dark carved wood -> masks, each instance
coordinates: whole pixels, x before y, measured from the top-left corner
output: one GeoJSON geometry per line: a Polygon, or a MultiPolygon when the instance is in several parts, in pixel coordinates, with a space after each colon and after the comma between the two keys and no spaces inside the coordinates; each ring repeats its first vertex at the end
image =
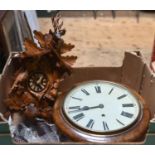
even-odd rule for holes
{"type": "Polygon", "coordinates": [[[12,78],[15,78],[10,91],[9,96],[6,101],[6,105],[11,112],[21,112],[25,115],[30,118],[41,117],[51,121],[52,115],[52,107],[55,102],[56,97],[57,99],[59,83],[63,80],[66,73],[69,74],[71,73],[71,66],[77,58],[76,56],[64,56],[63,54],[70,51],[75,46],[70,44],[66,44],[62,38],[66,31],[62,27],[63,23],[59,21],[61,16],[57,15],[52,18],[53,30],[54,31],[50,30],[48,34],[43,34],[37,31],[34,31],[34,37],[38,40],[39,46],[32,41],[27,39],[25,41],[25,51],[15,55],[16,59],[19,59],[21,66],[16,72],[12,78]],[[46,83],[44,85],[44,79],[46,79],[46,83]]]}

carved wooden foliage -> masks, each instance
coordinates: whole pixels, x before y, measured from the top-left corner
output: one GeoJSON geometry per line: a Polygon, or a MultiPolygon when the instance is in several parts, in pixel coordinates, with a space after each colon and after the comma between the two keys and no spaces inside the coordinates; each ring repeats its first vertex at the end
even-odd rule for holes
{"type": "Polygon", "coordinates": [[[48,34],[44,34],[38,31],[34,31],[34,36],[38,42],[39,46],[31,40],[26,39],[24,43],[25,47],[25,51],[19,54],[19,58],[22,63],[20,69],[16,72],[14,81],[10,91],[9,96],[6,102],[7,107],[13,112],[21,112],[29,118],[41,117],[51,121],[52,107],[57,97],[59,84],[63,79],[63,75],[66,73],[71,73],[71,67],[75,62],[77,58],[76,56],[63,56],[63,54],[71,51],[74,47],[74,45],[65,43],[61,36],[65,34],[66,30],[62,29],[63,23],[64,22],[60,22],[60,16],[56,15],[53,19],[52,17],[53,32],[51,29],[48,34]],[[27,83],[29,75],[32,71],[44,71],[47,75],[49,79],[50,83],[46,91],[37,93],[28,90],[27,83]]]}

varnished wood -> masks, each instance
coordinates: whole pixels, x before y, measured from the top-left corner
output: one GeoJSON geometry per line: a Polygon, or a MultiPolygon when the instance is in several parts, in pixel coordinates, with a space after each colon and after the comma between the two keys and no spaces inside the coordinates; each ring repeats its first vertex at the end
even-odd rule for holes
{"type": "Polygon", "coordinates": [[[140,102],[142,109],[141,113],[137,120],[133,125],[128,127],[128,129],[120,130],[122,131],[117,132],[102,134],[96,134],[89,131],[85,131],[84,129],[79,129],[81,128],[77,127],[70,122],[64,114],[63,111],[63,106],[65,97],[68,93],[70,90],[60,95],[55,104],[53,110],[53,119],[55,123],[61,132],[66,135],[74,141],[79,142],[101,143],[110,143],[129,142],[135,142],[140,140],[145,137],[146,131],[147,131],[150,119],[150,112],[148,107],[143,98],[136,92],[135,91],[128,88],[135,96],[140,102]]]}
{"type": "Polygon", "coordinates": [[[56,15],[56,16],[52,18],[52,22],[54,31],[50,30],[47,34],[43,34],[37,31],[34,31],[34,37],[38,40],[38,44],[30,40],[26,39],[24,43],[25,47],[25,51],[19,53],[13,56],[20,62],[21,66],[14,72],[11,88],[9,91],[8,97],[5,101],[7,108],[12,112],[21,112],[26,115],[30,118],[41,117],[47,120],[52,121],[51,119],[52,107],[58,94],[58,88],[60,81],[64,80],[64,74],[71,74],[71,67],[77,58],[76,56],[64,56],[63,54],[71,51],[74,45],[65,43],[61,37],[65,34],[66,30],[62,29],[63,23],[60,23],[60,16],[56,15]],[[37,91],[40,85],[37,83],[39,79],[35,78],[33,85],[33,89],[29,84],[31,76],[38,72],[45,76],[47,81],[45,88],[40,91],[37,91]]]}

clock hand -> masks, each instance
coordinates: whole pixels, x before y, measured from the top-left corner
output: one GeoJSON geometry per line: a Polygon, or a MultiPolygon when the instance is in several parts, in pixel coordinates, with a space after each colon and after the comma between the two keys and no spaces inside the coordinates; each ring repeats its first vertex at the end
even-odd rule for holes
{"type": "Polygon", "coordinates": [[[70,111],[68,112],[71,113],[78,112],[88,110],[90,108],[87,106],[82,107],[84,108],[80,108],[76,110],[70,111]]]}
{"type": "Polygon", "coordinates": [[[38,80],[37,79],[36,83],[39,84],[42,82],[43,76],[40,76],[38,80]]]}
{"type": "Polygon", "coordinates": [[[43,89],[44,88],[42,84],[37,84],[37,86],[41,89],[43,89]]]}
{"type": "Polygon", "coordinates": [[[98,106],[91,107],[90,106],[88,110],[98,108],[102,108],[100,109],[104,108],[104,105],[103,104],[99,104],[98,106]]]}
{"type": "Polygon", "coordinates": [[[82,111],[86,111],[91,109],[102,108],[100,109],[104,108],[104,105],[103,104],[99,104],[98,106],[89,107],[87,106],[82,107],[84,108],[80,108],[78,109],[73,111],[69,111],[69,113],[79,112],[82,111]]]}

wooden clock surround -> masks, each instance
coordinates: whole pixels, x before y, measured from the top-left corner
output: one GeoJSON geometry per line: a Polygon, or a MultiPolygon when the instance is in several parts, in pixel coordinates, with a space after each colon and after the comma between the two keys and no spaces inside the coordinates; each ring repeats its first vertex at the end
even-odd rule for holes
{"type": "Polygon", "coordinates": [[[150,119],[150,112],[148,107],[143,98],[137,93],[133,90],[129,89],[136,97],[137,99],[141,101],[142,111],[136,122],[132,126],[128,127],[128,129],[117,132],[100,134],[96,134],[92,132],[88,131],[82,130],[74,125],[68,120],[63,111],[63,105],[65,97],[69,91],[66,92],[59,96],[54,106],[53,111],[53,119],[58,128],[63,134],[68,136],[72,140],[78,142],[97,143],[103,143],[107,144],[125,142],[135,142],[139,141],[144,138],[144,134],[145,135],[148,128],[149,123],[150,119]]]}

